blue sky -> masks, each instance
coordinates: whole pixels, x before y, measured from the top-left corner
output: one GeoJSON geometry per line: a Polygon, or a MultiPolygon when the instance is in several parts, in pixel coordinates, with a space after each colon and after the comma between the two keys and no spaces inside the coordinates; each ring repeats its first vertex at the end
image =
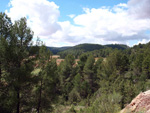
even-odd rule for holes
{"type": "MultiPolygon", "coordinates": [[[[113,7],[115,5],[121,3],[127,3],[128,0],[47,0],[51,2],[52,1],[54,2],[59,6],[60,14],[59,20],[62,21],[66,21],[64,20],[70,19],[71,22],[72,20],[66,15],[72,14],[74,14],[78,15],[83,13],[82,7],[83,9],[83,7],[92,8],[99,8],[103,6],[113,7]]],[[[10,8],[8,4],[9,4],[10,0],[0,0],[0,4],[1,4],[0,10],[1,12],[5,12],[5,10],[10,8]]]]}
{"type": "Polygon", "coordinates": [[[22,17],[27,17],[27,21],[28,25],[34,32],[34,39],[35,41],[37,36],[44,41],[47,46],[58,46],[56,47],[65,46],[71,46],[76,45],[82,43],[95,43],[104,45],[105,44],[115,43],[126,44],[130,46],[140,43],[147,43],[150,39],[150,0],[72,0],[74,1],[68,0],[10,0],[0,0],[0,11],[5,12],[11,17],[12,21],[18,20],[22,17]]]}
{"type": "Polygon", "coordinates": [[[3,12],[8,8],[8,6],[9,0],[0,0],[0,5],[1,3],[0,7],[0,11],[3,12]]]}
{"type": "Polygon", "coordinates": [[[115,5],[121,3],[127,3],[127,0],[53,0],[59,7],[59,8],[61,12],[59,20],[61,21],[65,21],[67,19],[71,19],[66,16],[70,14],[74,14],[78,15],[83,13],[82,7],[83,9],[83,7],[92,8],[99,8],[103,6],[113,7],[115,5]]]}

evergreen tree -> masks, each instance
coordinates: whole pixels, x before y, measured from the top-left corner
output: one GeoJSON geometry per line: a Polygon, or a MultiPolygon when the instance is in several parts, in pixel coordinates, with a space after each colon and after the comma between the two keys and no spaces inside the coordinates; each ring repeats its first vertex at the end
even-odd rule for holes
{"type": "Polygon", "coordinates": [[[35,91],[34,91],[36,107],[38,113],[43,112],[50,111],[52,110],[52,106],[51,105],[54,100],[55,100],[56,94],[55,95],[56,91],[57,87],[56,89],[57,72],[56,74],[57,68],[56,62],[53,58],[52,60],[52,53],[48,50],[47,50],[46,46],[42,45],[40,48],[39,52],[39,56],[38,60],[39,60],[38,62],[40,70],[39,74],[37,75],[37,79],[38,81],[36,86],[35,87],[35,91]]]}
{"type": "Polygon", "coordinates": [[[7,92],[9,96],[8,97],[9,101],[9,105],[8,105],[12,112],[16,112],[18,113],[22,110],[19,110],[25,108],[23,103],[26,103],[28,100],[29,99],[25,100],[23,99],[27,97],[24,95],[27,89],[26,88],[30,86],[30,81],[32,77],[31,74],[32,69],[33,71],[32,61],[29,57],[28,51],[28,47],[32,39],[33,35],[32,31],[27,27],[25,18],[23,18],[18,21],[16,21],[14,25],[10,28],[9,34],[5,34],[8,33],[6,29],[4,29],[5,33],[4,32],[3,36],[6,40],[3,39],[3,45],[0,47],[3,47],[3,54],[5,58],[4,59],[5,62],[3,62],[3,69],[5,72],[3,75],[5,80],[5,84],[7,84],[7,92]],[[5,38],[5,36],[8,36],[8,38],[5,38]]]}
{"type": "Polygon", "coordinates": [[[97,77],[95,72],[94,74],[94,68],[95,60],[93,56],[94,55],[92,55],[88,56],[88,57],[83,70],[84,75],[83,73],[84,77],[84,81],[82,85],[86,85],[82,87],[86,89],[81,89],[85,91],[85,96],[91,95],[93,93],[97,90],[97,85],[96,81],[97,77]]]}
{"type": "Polygon", "coordinates": [[[11,110],[9,106],[8,97],[8,85],[5,81],[5,76],[4,71],[5,73],[4,69],[7,64],[6,61],[6,54],[7,56],[6,52],[7,54],[8,43],[7,41],[9,40],[10,36],[11,29],[12,25],[12,23],[9,17],[4,13],[0,13],[0,111],[3,112],[10,112],[11,110]]]}
{"type": "Polygon", "coordinates": [[[143,77],[145,78],[143,78],[144,80],[148,78],[149,80],[150,78],[150,54],[148,54],[144,59],[142,63],[143,77]],[[146,77],[144,77],[144,76],[145,76],[146,77]]]}
{"type": "Polygon", "coordinates": [[[75,59],[73,55],[67,55],[65,58],[64,62],[62,62],[58,68],[59,79],[60,81],[61,93],[62,93],[65,100],[68,100],[68,96],[73,87],[73,85],[72,81],[75,75],[76,75],[76,70],[75,72],[76,68],[74,67],[75,61],[75,59]]]}
{"type": "Polygon", "coordinates": [[[87,60],[87,55],[86,54],[82,54],[79,58],[78,65],[80,70],[78,70],[82,73],[84,67],[87,60]]]}
{"type": "Polygon", "coordinates": [[[5,46],[4,45],[7,39],[8,40],[10,38],[10,34],[12,25],[12,23],[9,17],[4,13],[0,13],[0,78],[1,80],[2,68],[2,64],[3,66],[2,60],[3,62],[5,58],[4,54],[5,50],[5,46]]]}

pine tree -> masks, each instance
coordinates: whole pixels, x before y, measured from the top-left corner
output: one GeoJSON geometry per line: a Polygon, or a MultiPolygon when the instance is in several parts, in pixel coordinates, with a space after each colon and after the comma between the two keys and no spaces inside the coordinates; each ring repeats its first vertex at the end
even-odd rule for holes
{"type": "Polygon", "coordinates": [[[86,95],[90,95],[96,90],[96,86],[95,82],[96,78],[96,74],[94,72],[94,66],[95,60],[93,56],[92,55],[88,56],[88,57],[83,70],[84,75],[85,85],[88,86],[89,89],[86,88],[88,91],[86,95]]]}
{"type": "Polygon", "coordinates": [[[12,29],[12,23],[9,17],[4,13],[0,13],[0,111],[3,112],[10,112],[11,110],[11,108],[9,106],[9,102],[8,102],[9,100],[8,95],[9,97],[8,90],[8,85],[5,80],[6,75],[6,71],[5,73],[4,69],[7,64],[6,59],[8,44],[7,40],[8,41],[10,37],[11,27],[12,29]]]}
{"type": "Polygon", "coordinates": [[[55,100],[57,88],[56,81],[57,83],[57,67],[56,60],[54,59],[52,59],[52,53],[48,50],[47,50],[46,46],[42,45],[40,48],[39,52],[38,63],[40,70],[40,71],[37,76],[37,83],[35,87],[34,88],[34,94],[32,94],[36,97],[34,97],[35,103],[36,103],[34,107],[35,107],[38,113],[43,112],[47,112],[52,110],[52,105],[51,107],[52,102],[56,101],[55,100]]]}
{"type": "Polygon", "coordinates": [[[76,70],[75,72],[76,67],[74,67],[75,61],[75,59],[73,55],[68,55],[64,58],[66,59],[59,65],[58,70],[60,84],[61,90],[62,95],[63,93],[63,98],[66,100],[68,100],[68,96],[73,87],[73,85],[72,81],[75,75],[76,75],[76,70]]]}
{"type": "MultiPolygon", "coordinates": [[[[3,64],[3,68],[5,71],[4,75],[5,77],[5,81],[7,84],[9,98],[9,102],[10,108],[13,112],[17,112],[18,113],[22,110],[19,109],[23,109],[21,107],[25,108],[23,103],[25,103],[29,100],[24,101],[26,100],[23,99],[27,97],[24,95],[29,95],[25,93],[27,89],[26,88],[30,86],[30,82],[32,77],[31,74],[32,69],[33,71],[32,60],[33,59],[29,59],[29,55],[28,48],[32,39],[33,35],[33,32],[27,27],[26,20],[25,18],[21,18],[18,22],[17,20],[14,25],[12,25],[10,32],[10,34],[6,36],[8,36],[10,37],[5,40],[3,40],[5,45],[4,49],[5,63],[3,64]]],[[[28,91],[29,93],[29,90],[28,91]]]]}
{"type": "Polygon", "coordinates": [[[1,80],[2,68],[3,63],[2,65],[2,59],[3,61],[5,57],[4,54],[5,47],[4,47],[3,43],[5,43],[5,41],[9,39],[12,25],[12,23],[9,17],[4,13],[0,13],[0,78],[1,80]]]}

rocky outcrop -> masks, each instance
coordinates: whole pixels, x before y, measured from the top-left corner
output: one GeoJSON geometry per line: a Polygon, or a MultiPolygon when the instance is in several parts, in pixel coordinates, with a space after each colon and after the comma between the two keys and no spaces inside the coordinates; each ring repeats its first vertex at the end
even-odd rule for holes
{"type": "Polygon", "coordinates": [[[137,97],[133,99],[131,103],[124,108],[120,113],[138,113],[136,112],[141,113],[150,113],[150,90],[149,90],[145,92],[141,92],[137,97]]]}

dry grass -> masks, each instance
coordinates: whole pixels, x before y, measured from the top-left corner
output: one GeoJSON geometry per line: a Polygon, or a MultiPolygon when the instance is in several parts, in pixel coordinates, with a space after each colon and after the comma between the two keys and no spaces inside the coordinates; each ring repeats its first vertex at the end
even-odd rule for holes
{"type": "Polygon", "coordinates": [[[60,55],[53,55],[52,58],[58,59],[59,57],[60,59],[60,55]]]}

